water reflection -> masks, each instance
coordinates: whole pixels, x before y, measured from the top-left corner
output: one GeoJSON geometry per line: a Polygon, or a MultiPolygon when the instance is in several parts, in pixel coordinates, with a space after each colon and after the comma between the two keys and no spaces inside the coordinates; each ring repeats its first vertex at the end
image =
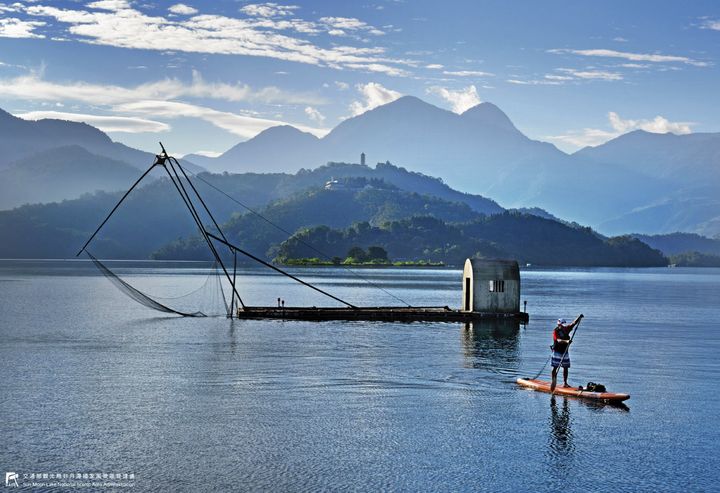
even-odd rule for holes
{"type": "Polygon", "coordinates": [[[235,355],[237,347],[237,337],[235,325],[237,320],[230,318],[230,324],[228,332],[230,354],[235,355]]]}
{"type": "Polygon", "coordinates": [[[518,348],[519,324],[516,320],[489,320],[487,321],[466,323],[461,334],[464,358],[464,366],[467,368],[486,369],[494,372],[515,374],[519,365],[518,348]]]}
{"type": "MultiPolygon", "coordinates": [[[[569,405],[569,399],[565,398],[559,398],[554,395],[550,398],[551,418],[551,429],[549,449],[551,457],[556,458],[564,458],[571,454],[574,450],[571,415],[569,405]],[[558,406],[558,400],[563,402],[558,406]]],[[[558,467],[567,462],[562,461],[558,461],[558,467]]]]}

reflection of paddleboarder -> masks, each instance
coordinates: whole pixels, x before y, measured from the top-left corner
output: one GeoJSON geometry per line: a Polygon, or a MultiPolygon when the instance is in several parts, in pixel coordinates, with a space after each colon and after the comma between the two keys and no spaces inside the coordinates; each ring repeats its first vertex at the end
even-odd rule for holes
{"type": "Polygon", "coordinates": [[[568,399],[563,398],[562,406],[559,410],[554,394],[551,398],[551,435],[552,439],[551,446],[551,451],[555,454],[562,454],[574,451],[573,440],[573,436],[571,426],[571,419],[568,399]]]}
{"type": "Polygon", "coordinates": [[[569,347],[572,341],[571,332],[577,325],[583,317],[581,313],[571,324],[567,324],[566,320],[562,318],[558,319],[557,324],[553,332],[553,340],[551,365],[552,367],[552,380],[550,390],[552,393],[556,387],[557,375],[560,367],[563,367],[563,373],[564,387],[569,387],[568,382],[568,377],[570,365],[569,347]]]}

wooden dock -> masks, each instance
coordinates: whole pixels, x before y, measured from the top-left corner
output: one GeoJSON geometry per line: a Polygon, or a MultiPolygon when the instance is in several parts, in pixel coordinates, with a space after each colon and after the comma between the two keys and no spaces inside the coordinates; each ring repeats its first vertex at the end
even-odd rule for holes
{"type": "Polygon", "coordinates": [[[468,322],[499,319],[515,320],[521,323],[528,323],[529,317],[526,312],[512,313],[496,313],[464,311],[447,307],[361,307],[354,308],[344,307],[259,307],[247,306],[239,309],[236,313],[237,319],[273,319],[319,321],[339,320],[358,321],[415,322],[468,322]]]}

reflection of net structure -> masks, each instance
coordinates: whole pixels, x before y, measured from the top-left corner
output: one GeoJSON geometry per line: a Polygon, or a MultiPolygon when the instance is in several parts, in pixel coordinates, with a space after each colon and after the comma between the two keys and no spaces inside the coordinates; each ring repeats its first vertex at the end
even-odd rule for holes
{"type": "Polygon", "coordinates": [[[149,308],[163,312],[192,317],[201,317],[227,314],[229,310],[222,286],[219,269],[216,262],[213,266],[203,285],[189,293],[180,296],[170,297],[151,296],[137,289],[122,279],[86,250],[87,254],[103,275],[108,279],[122,292],[137,302],[149,308]],[[224,306],[224,311],[220,311],[220,306],[224,306]],[[176,307],[172,309],[169,305],[176,307]]]}

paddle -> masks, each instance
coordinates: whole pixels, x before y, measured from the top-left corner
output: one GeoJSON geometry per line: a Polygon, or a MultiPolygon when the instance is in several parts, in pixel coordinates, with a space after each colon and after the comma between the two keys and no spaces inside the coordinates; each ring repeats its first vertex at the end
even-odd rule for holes
{"type": "MultiPolygon", "coordinates": [[[[581,321],[585,316],[581,313],[578,318],[578,322],[575,327],[572,335],[569,342],[562,359],[564,359],[566,353],[576,333],[581,321]]],[[[536,380],[544,371],[548,363],[552,357],[552,351],[541,369],[531,380],[536,380]]]]}

